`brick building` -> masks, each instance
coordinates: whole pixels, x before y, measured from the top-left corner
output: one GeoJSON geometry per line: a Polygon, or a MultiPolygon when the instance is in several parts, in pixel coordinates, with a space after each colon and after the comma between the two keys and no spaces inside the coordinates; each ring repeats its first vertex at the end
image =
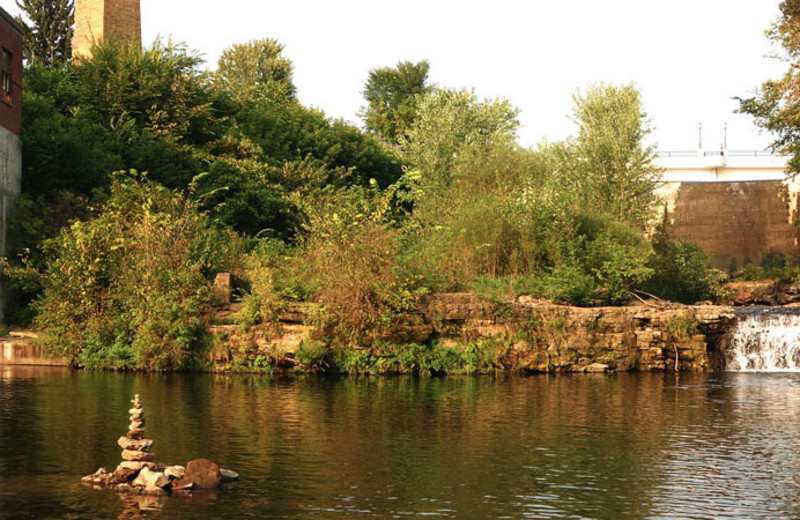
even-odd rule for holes
{"type": "MultiPolygon", "coordinates": [[[[21,137],[23,54],[22,29],[14,19],[0,7],[0,212],[0,256],[5,255],[6,233],[6,217],[14,201],[20,192],[22,164],[22,152],[21,137]]],[[[2,303],[0,299],[0,321],[2,321],[2,303]]]]}
{"type": "Polygon", "coordinates": [[[107,40],[141,42],[141,31],[140,0],[76,0],[74,15],[75,25],[72,48],[73,58],[87,57],[91,56],[92,45],[101,41],[107,40]]]}

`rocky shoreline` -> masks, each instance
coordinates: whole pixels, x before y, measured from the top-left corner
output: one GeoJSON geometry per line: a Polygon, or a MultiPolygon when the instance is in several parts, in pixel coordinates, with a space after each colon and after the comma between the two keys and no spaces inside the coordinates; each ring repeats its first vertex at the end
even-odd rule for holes
{"type": "MultiPolygon", "coordinates": [[[[741,308],[749,305],[796,306],[800,303],[800,285],[783,285],[770,281],[729,283],[732,305],[684,305],[659,301],[641,302],[635,305],[614,307],[574,307],[523,297],[510,301],[494,302],[470,293],[435,294],[422,298],[413,309],[400,316],[379,338],[381,344],[394,345],[401,350],[409,346],[435,344],[460,352],[480,343],[497,352],[493,370],[535,373],[632,371],[712,371],[724,369],[728,336],[736,324],[741,308]]],[[[205,353],[201,369],[220,372],[250,372],[267,370],[291,373],[317,371],[315,367],[304,366],[298,360],[299,351],[314,342],[324,341],[326,335],[308,323],[319,307],[309,303],[289,303],[275,321],[245,328],[235,323],[236,304],[220,307],[213,324],[208,328],[212,341],[205,353]]],[[[63,360],[46,359],[29,334],[22,336],[7,336],[0,341],[4,346],[0,364],[68,364],[63,360]],[[16,351],[24,353],[15,358],[16,351]]]]}

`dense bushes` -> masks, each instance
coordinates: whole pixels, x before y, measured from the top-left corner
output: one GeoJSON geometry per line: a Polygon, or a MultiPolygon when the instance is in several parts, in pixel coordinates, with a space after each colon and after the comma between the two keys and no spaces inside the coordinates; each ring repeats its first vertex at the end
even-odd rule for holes
{"type": "Polygon", "coordinates": [[[649,263],[655,274],[647,281],[646,290],[663,298],[686,303],[692,303],[705,300],[716,301],[723,296],[721,284],[727,277],[724,273],[711,267],[707,255],[695,244],[677,241],[670,241],[664,234],[657,234],[653,242],[655,254],[649,263]]]}
{"type": "Polygon", "coordinates": [[[204,332],[203,316],[210,302],[208,275],[229,268],[236,243],[231,233],[215,229],[197,209],[197,203],[177,192],[170,191],[136,174],[126,176],[119,174],[112,182],[110,196],[91,219],[77,221],[45,245],[49,256],[44,277],[44,293],[36,303],[38,314],[35,325],[44,332],[44,343],[49,351],[82,366],[159,369],[183,367],[190,363],[201,345],[204,332]]]}

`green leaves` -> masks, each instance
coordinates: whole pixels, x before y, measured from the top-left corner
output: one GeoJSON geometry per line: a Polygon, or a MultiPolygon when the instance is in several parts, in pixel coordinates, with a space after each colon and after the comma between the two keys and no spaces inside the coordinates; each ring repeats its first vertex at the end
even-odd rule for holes
{"type": "Polygon", "coordinates": [[[57,67],[66,64],[71,58],[71,54],[74,20],[74,0],[16,0],[17,5],[26,15],[30,21],[30,27],[22,20],[18,20],[25,27],[24,40],[24,51],[25,57],[29,64],[35,63],[50,67],[57,67]]]}
{"type": "Polygon", "coordinates": [[[644,139],[650,132],[649,123],[642,109],[639,93],[633,85],[616,86],[600,84],[574,96],[575,105],[574,120],[579,128],[578,136],[571,142],[573,159],[569,182],[579,190],[584,201],[599,207],[604,207],[618,219],[643,226],[654,216],[655,190],[660,179],[660,171],[654,164],[654,147],[644,146],[644,139]]]}
{"type": "Polygon", "coordinates": [[[218,63],[218,67],[214,76],[217,87],[235,98],[238,103],[251,103],[258,100],[269,100],[275,102],[295,100],[296,88],[292,82],[292,62],[281,54],[285,47],[276,40],[267,38],[240,44],[236,44],[223,51],[218,63]]]}
{"type": "Polygon", "coordinates": [[[734,98],[739,101],[739,112],[749,114],[754,117],[757,125],[774,133],[775,139],[772,146],[775,151],[792,157],[789,163],[789,170],[795,174],[800,172],[800,94],[800,29],[800,0],[785,0],[778,4],[782,13],[767,33],[768,37],[783,48],[783,58],[789,65],[788,69],[781,79],[765,81],[753,96],[745,98],[738,97],[734,98]]]}
{"type": "Polygon", "coordinates": [[[174,144],[201,144],[214,138],[221,119],[217,117],[212,106],[215,100],[209,81],[199,67],[202,60],[195,54],[189,53],[183,45],[158,40],[143,51],[138,43],[102,43],[93,47],[91,59],[74,64],[73,71],[79,104],[93,114],[97,122],[126,134],[120,129],[129,128],[136,134],[148,133],[159,140],[174,144]]]}
{"type": "Polygon", "coordinates": [[[210,226],[193,201],[133,172],[115,175],[110,196],[94,218],[76,222],[45,245],[50,257],[45,274],[43,295],[35,304],[40,313],[35,323],[45,334],[45,346],[51,353],[63,356],[78,365],[118,368],[159,369],[178,368],[191,361],[201,343],[204,313],[209,309],[210,293],[206,276],[225,268],[219,253],[236,245],[231,234],[221,236],[210,226]]]}
{"type": "Polygon", "coordinates": [[[362,93],[368,104],[361,112],[367,131],[388,143],[398,144],[416,119],[419,96],[429,93],[432,88],[427,84],[429,68],[429,63],[424,60],[417,63],[402,61],[392,68],[388,67],[377,68],[370,71],[365,87],[362,93]]]}

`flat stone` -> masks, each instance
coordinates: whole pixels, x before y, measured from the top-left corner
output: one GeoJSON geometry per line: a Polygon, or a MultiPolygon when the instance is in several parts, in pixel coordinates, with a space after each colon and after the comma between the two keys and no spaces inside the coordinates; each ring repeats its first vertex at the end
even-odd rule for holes
{"type": "Polygon", "coordinates": [[[117,469],[129,469],[140,470],[146,467],[152,470],[155,466],[154,462],[132,461],[122,461],[117,467],[117,469]]]}
{"type": "Polygon", "coordinates": [[[125,436],[126,437],[130,439],[143,439],[144,437],[144,429],[129,429],[125,436]]]}
{"type": "Polygon", "coordinates": [[[110,484],[112,479],[112,474],[105,473],[107,474],[96,475],[92,476],[92,483],[95,484],[105,486],[110,484]]]}
{"type": "Polygon", "coordinates": [[[609,371],[609,366],[605,364],[599,363],[594,363],[589,365],[584,368],[584,372],[591,373],[604,373],[609,371]]]}
{"type": "Polygon", "coordinates": [[[129,430],[143,429],[145,425],[145,421],[142,417],[138,419],[132,419],[130,424],[129,425],[129,430]]]}
{"type": "Polygon", "coordinates": [[[127,437],[123,436],[118,439],[118,445],[125,450],[145,451],[149,451],[149,449],[153,443],[153,439],[131,439],[127,437]]]}
{"type": "Polygon", "coordinates": [[[129,450],[125,449],[122,453],[122,459],[126,461],[152,461],[156,458],[153,453],[142,451],[129,450]]]}
{"type": "Polygon", "coordinates": [[[118,468],[112,473],[111,483],[126,483],[130,481],[135,479],[139,472],[139,469],[127,468],[118,468]]]}
{"type": "Polygon", "coordinates": [[[184,475],[183,480],[194,483],[197,487],[205,489],[210,489],[219,487],[221,480],[220,470],[218,465],[207,459],[196,459],[187,463],[184,475]]]}
{"type": "Polygon", "coordinates": [[[220,468],[220,474],[222,482],[239,481],[239,474],[236,472],[228,469],[220,468]]]}
{"type": "Polygon", "coordinates": [[[180,479],[184,476],[185,472],[185,468],[182,466],[168,466],[163,471],[164,475],[170,478],[176,479],[180,479]]]}
{"type": "Polygon", "coordinates": [[[194,483],[182,478],[183,479],[177,479],[172,481],[172,485],[171,487],[172,491],[190,491],[198,487],[194,483]]]}
{"type": "Polygon", "coordinates": [[[147,492],[152,492],[162,488],[168,486],[170,482],[169,479],[164,476],[163,473],[157,472],[145,467],[139,473],[139,474],[133,482],[134,485],[143,487],[147,492]]]}

